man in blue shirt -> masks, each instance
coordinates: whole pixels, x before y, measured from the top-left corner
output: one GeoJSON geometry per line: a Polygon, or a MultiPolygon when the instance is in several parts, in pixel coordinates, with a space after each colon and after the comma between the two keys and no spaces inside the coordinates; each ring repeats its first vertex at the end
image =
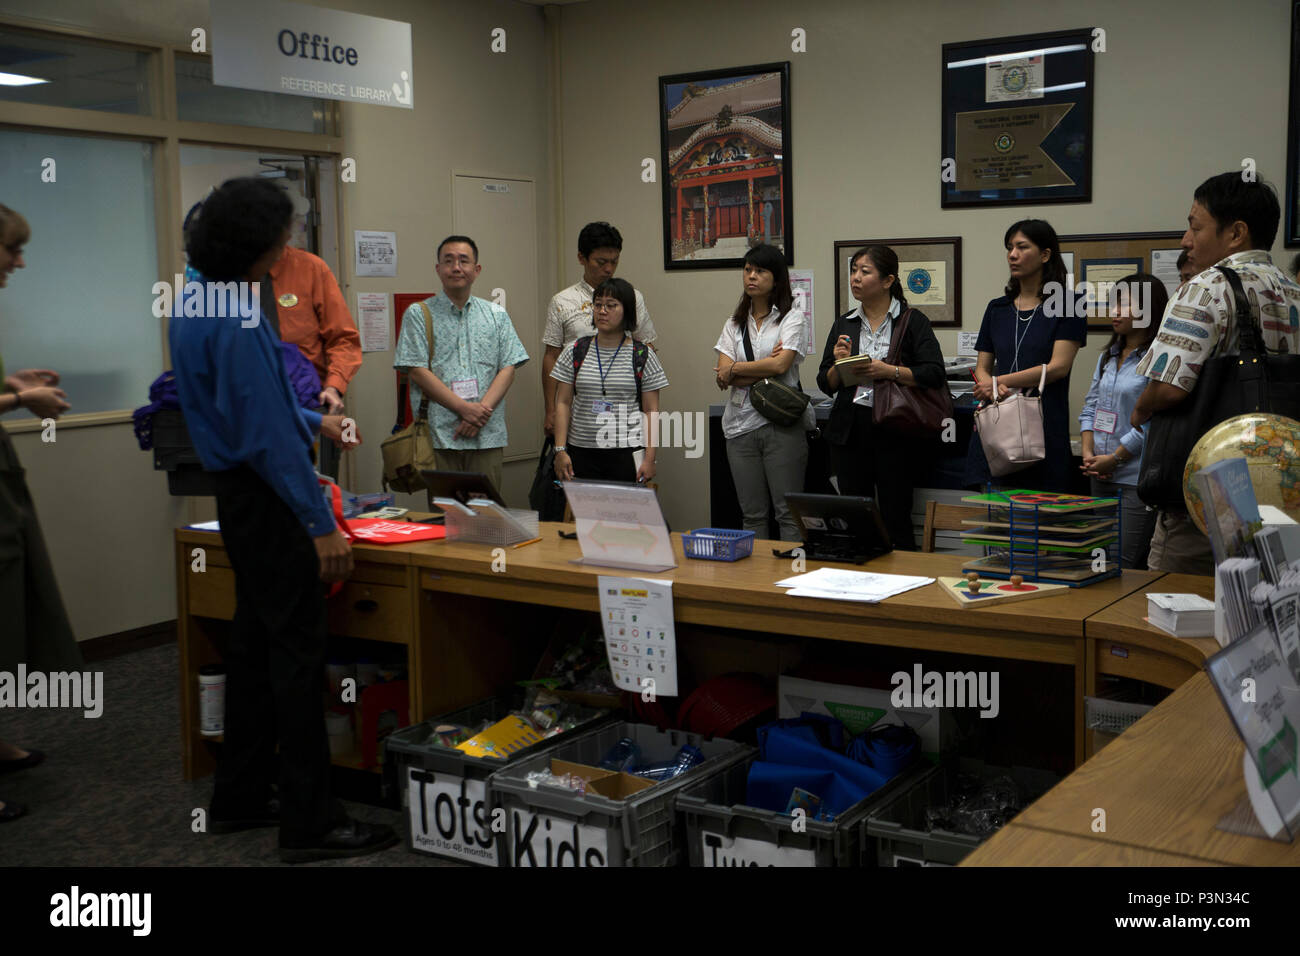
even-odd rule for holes
{"type": "Polygon", "coordinates": [[[348,446],[360,444],[353,422],[300,409],[286,379],[275,336],[250,287],[267,273],[287,243],[293,204],[270,180],[252,177],[227,181],[210,195],[186,229],[186,251],[199,283],[187,285],[184,305],[169,321],[169,340],[182,412],[204,467],[215,475],[221,534],[236,576],[237,607],[225,659],[227,674],[225,740],[214,787],[210,825],[215,833],[279,824],[281,860],[292,862],[362,855],[397,843],[393,830],[352,821],[330,793],[330,757],[321,704],[327,637],[323,582],[343,581],[353,569],[350,547],[337,528],[316,479],[309,452],[316,432],[340,443],[347,428],[348,446]],[[279,744],[279,801],[270,795],[279,744]]]}

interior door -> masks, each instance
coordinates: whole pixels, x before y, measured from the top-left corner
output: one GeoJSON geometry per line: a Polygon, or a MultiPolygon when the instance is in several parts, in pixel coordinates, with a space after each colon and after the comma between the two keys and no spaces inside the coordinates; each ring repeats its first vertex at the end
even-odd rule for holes
{"type": "Polygon", "coordinates": [[[532,179],[490,177],[458,173],[453,176],[453,217],[455,233],[471,237],[478,246],[482,271],[473,288],[473,295],[504,305],[531,360],[519,369],[506,399],[508,443],[504,461],[534,459],[540,454],[543,435],[543,407],[540,401],[542,310],[538,295],[538,267],[535,183],[532,179]]]}

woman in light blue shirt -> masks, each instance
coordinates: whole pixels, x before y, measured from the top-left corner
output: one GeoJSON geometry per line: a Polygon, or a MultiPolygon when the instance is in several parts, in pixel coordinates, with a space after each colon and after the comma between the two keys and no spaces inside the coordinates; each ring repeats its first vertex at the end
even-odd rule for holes
{"type": "Polygon", "coordinates": [[[1091,478],[1091,492],[1095,497],[1123,495],[1121,557],[1123,568],[1145,567],[1156,515],[1138,499],[1137,488],[1146,429],[1130,427],[1130,415],[1149,380],[1135,369],[1155,337],[1169,299],[1162,282],[1150,276],[1132,274],[1119,281],[1110,297],[1113,334],[1100,355],[1080,416],[1083,472],[1091,478]]]}

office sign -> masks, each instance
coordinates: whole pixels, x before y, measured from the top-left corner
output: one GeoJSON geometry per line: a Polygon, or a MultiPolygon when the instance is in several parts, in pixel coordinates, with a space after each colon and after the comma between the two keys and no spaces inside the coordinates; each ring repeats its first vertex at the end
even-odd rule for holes
{"type": "Polygon", "coordinates": [[[269,0],[214,0],[210,8],[214,84],[241,88],[394,107],[413,108],[413,83],[411,27],[406,23],[330,9],[269,0]]]}

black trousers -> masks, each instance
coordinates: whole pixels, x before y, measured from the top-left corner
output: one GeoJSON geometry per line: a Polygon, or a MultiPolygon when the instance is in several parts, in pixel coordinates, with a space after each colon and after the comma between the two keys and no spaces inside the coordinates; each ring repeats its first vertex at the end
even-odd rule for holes
{"type": "Polygon", "coordinates": [[[896,550],[917,551],[912,522],[912,505],[916,479],[932,461],[933,451],[924,440],[912,439],[875,426],[870,407],[854,405],[851,431],[844,445],[830,445],[832,463],[840,495],[869,497],[875,500],[896,550]]]}
{"type": "Polygon", "coordinates": [[[581,479],[600,480],[635,483],[637,479],[637,469],[633,456],[632,449],[621,448],[597,449],[568,445],[567,450],[573,465],[574,476],[581,479]]]}
{"type": "Polygon", "coordinates": [[[227,655],[225,740],[217,770],[212,803],[212,815],[237,819],[264,806],[276,775],[276,746],[279,750],[280,845],[308,844],[347,819],[344,810],[330,793],[330,757],[323,708],[327,638],[324,586],[319,578],[319,563],[312,540],[286,503],[250,469],[243,467],[218,474],[217,506],[222,537],[236,577],[236,609],[227,655]]]}

